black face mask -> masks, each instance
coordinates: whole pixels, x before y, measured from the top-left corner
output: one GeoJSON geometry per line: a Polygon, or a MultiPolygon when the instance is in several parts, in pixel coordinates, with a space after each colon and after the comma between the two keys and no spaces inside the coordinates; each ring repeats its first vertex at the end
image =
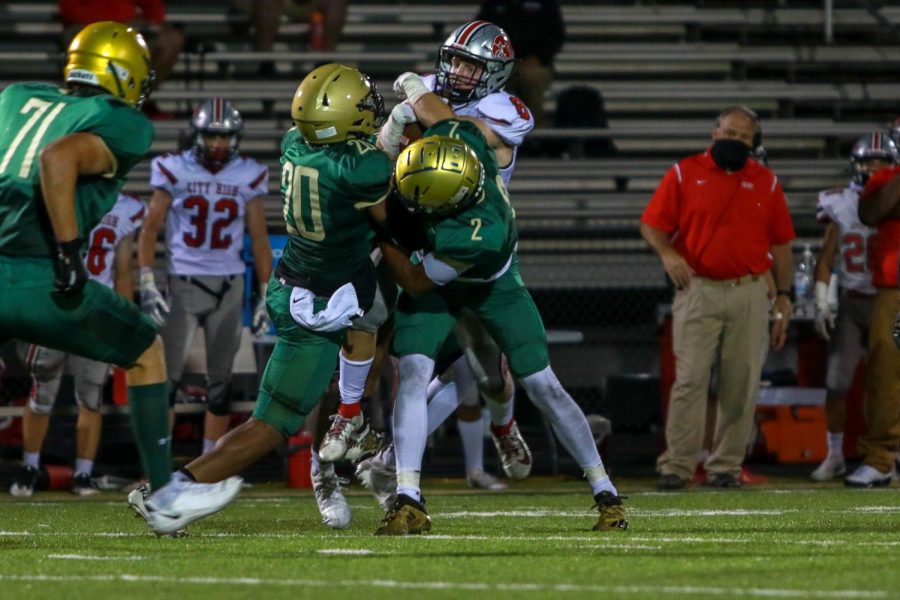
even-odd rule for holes
{"type": "Polygon", "coordinates": [[[710,149],[710,153],[715,163],[722,169],[733,172],[741,169],[746,163],[749,157],[751,149],[747,144],[735,139],[716,139],[710,149]]]}

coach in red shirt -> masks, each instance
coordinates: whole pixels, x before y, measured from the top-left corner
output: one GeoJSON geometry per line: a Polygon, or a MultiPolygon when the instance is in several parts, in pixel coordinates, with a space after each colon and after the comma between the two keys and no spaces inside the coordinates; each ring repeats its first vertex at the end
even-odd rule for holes
{"type": "Polygon", "coordinates": [[[793,268],[790,242],[795,236],[784,194],[773,172],[749,158],[752,148],[758,145],[761,132],[757,115],[745,107],[731,107],[720,113],[712,134],[713,145],[705,152],[680,160],[666,173],[641,218],[641,234],[660,258],[676,289],[673,307],[673,339],[676,362],[676,380],[672,389],[666,428],[667,449],[658,459],[661,489],[679,489],[691,478],[701,455],[711,369],[718,358],[720,367],[717,419],[712,451],[705,465],[712,487],[738,487],[741,466],[753,424],[756,395],[769,339],[769,297],[765,274],[771,269],[778,290],[772,309],[771,347],[781,349],[791,314],[790,289],[793,268]]]}
{"type": "Polygon", "coordinates": [[[868,432],[859,440],[859,448],[863,456],[863,464],[845,479],[847,485],[859,487],[888,486],[896,471],[895,460],[900,444],[900,352],[892,337],[892,324],[900,306],[900,291],[898,287],[898,259],[900,252],[900,166],[878,170],[869,180],[860,198],[858,212],[859,218],[867,226],[877,226],[876,234],[870,239],[869,258],[876,295],[873,306],[868,338],[866,415],[868,432]]]}

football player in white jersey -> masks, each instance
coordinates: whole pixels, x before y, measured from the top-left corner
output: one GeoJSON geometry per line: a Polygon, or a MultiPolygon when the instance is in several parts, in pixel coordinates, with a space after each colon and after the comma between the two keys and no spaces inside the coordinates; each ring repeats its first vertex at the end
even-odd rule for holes
{"type": "MultiPolygon", "coordinates": [[[[30,373],[32,382],[28,403],[24,407],[22,426],[23,448],[23,463],[10,489],[12,496],[25,497],[32,495],[39,476],[41,449],[47,433],[50,414],[54,406],[66,362],[74,378],[75,397],[78,407],[78,418],[76,426],[76,458],[72,492],[80,496],[94,495],[98,491],[91,478],[102,429],[101,401],[110,366],[106,363],[19,341],[18,351],[30,373]]],[[[113,207],[90,233],[88,244],[88,253],[84,260],[89,277],[129,298],[133,297],[132,258],[134,237],[145,217],[145,204],[136,197],[124,193],[119,195],[113,207]]]]}
{"type": "Polygon", "coordinates": [[[844,397],[852,384],[857,367],[865,352],[865,343],[875,291],[868,262],[869,244],[875,231],[861,223],[857,214],[859,196],[870,174],[883,167],[896,164],[899,158],[896,144],[887,133],[875,131],[860,138],[853,146],[851,160],[853,175],[848,187],[822,191],[818,196],[817,218],[827,225],[815,270],[815,326],[818,333],[828,341],[826,415],[828,453],[824,461],[810,474],[813,481],[828,481],[845,473],[846,469],[843,452],[843,433],[846,416],[844,397]],[[842,291],[839,306],[829,297],[829,285],[833,273],[842,291]]]}
{"type": "Polygon", "coordinates": [[[202,101],[196,108],[190,122],[192,147],[179,153],[160,155],[152,161],[151,184],[154,188],[146,221],[140,235],[139,249],[141,302],[143,308],[161,327],[172,392],[176,390],[182,377],[185,361],[198,327],[203,327],[205,335],[207,372],[207,409],[204,428],[203,453],[209,451],[218,439],[227,432],[230,419],[227,388],[231,375],[232,364],[240,343],[245,264],[241,258],[245,227],[250,236],[259,296],[252,315],[252,332],[259,336],[268,329],[269,320],[265,305],[266,288],[272,267],[272,256],[266,226],[263,201],[268,192],[268,167],[238,153],[244,125],[240,113],[225,99],[217,97],[202,101]],[[168,303],[157,288],[153,272],[157,236],[164,222],[168,269],[168,303]]]}
{"type": "MultiPolygon", "coordinates": [[[[531,112],[520,99],[502,90],[512,74],[515,57],[509,38],[501,28],[487,21],[473,21],[456,28],[440,47],[435,74],[422,77],[414,73],[403,73],[393,86],[404,101],[396,105],[379,136],[379,144],[393,157],[399,153],[405,126],[417,121],[424,129],[443,119],[455,117],[475,122],[496,154],[503,185],[508,184],[513,172],[519,146],[535,124],[531,112]]],[[[455,332],[463,348],[463,354],[442,377],[433,381],[429,387],[428,428],[431,433],[455,410],[466,462],[467,480],[472,487],[496,490],[506,488],[505,484],[484,471],[480,398],[484,398],[491,416],[491,433],[505,472],[512,479],[524,479],[530,472],[533,459],[513,417],[514,386],[499,350],[477,319],[460,319],[455,332]]],[[[362,462],[357,472],[368,486],[378,488],[379,479],[389,488],[386,478],[368,472],[374,460],[362,462]]]]}

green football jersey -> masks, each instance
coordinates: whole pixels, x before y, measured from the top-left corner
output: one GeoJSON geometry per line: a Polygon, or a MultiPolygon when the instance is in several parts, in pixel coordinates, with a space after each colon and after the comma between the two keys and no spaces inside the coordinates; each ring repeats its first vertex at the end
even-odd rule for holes
{"type": "Polygon", "coordinates": [[[22,83],[8,86],[0,94],[0,163],[0,254],[12,256],[48,257],[56,254],[55,238],[46,213],[40,183],[39,163],[41,150],[49,143],[67,135],[80,132],[92,133],[103,139],[115,159],[115,172],[102,176],[79,179],[75,194],[76,212],[80,237],[84,239],[105,214],[112,208],[130,170],[149,151],[154,132],[152,124],[142,112],[110,95],[78,96],[58,87],[42,83],[22,83]]]}
{"type": "Polygon", "coordinates": [[[385,200],[393,165],[385,153],[366,140],[350,139],[339,143],[323,145],[307,144],[298,129],[293,128],[284,135],[281,150],[281,189],[284,217],[289,235],[287,246],[281,259],[291,270],[333,281],[349,281],[351,275],[358,272],[369,259],[373,235],[365,209],[385,200]]]}
{"type": "Polygon", "coordinates": [[[424,132],[423,136],[441,135],[460,139],[471,147],[482,163],[485,175],[483,196],[474,204],[461,213],[444,219],[429,222],[427,233],[428,240],[436,257],[457,269],[465,269],[462,278],[481,279],[490,279],[506,267],[515,251],[517,240],[515,216],[505,187],[500,177],[494,153],[474,123],[452,119],[439,122],[424,132]]]}

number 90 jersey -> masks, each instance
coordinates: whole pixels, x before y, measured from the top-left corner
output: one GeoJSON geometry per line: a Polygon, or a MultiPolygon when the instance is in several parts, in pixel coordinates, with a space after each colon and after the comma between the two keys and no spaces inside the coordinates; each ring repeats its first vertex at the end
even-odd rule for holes
{"type": "Polygon", "coordinates": [[[90,233],[88,240],[88,252],[84,262],[90,277],[108,287],[112,288],[114,284],[113,277],[113,269],[115,262],[116,248],[121,241],[141,227],[145,216],[145,205],[140,199],[129,194],[121,193],[118,197],[114,206],[108,213],[103,216],[100,222],[90,233]]]}
{"type": "Polygon", "coordinates": [[[819,194],[816,215],[818,220],[825,223],[834,222],[839,229],[839,279],[841,287],[866,294],[874,294],[875,290],[872,283],[872,275],[869,266],[870,243],[876,230],[863,225],[858,217],[858,206],[861,190],[855,186],[824,191],[819,194]]]}
{"type": "Polygon", "coordinates": [[[180,153],[157,156],[152,162],[151,185],[170,194],[173,199],[166,220],[166,243],[169,273],[177,275],[233,275],[243,273],[245,268],[240,256],[243,245],[246,206],[249,201],[268,192],[268,168],[254,160],[238,155],[217,171],[212,172],[196,159],[192,149],[180,153]]]}
{"type": "MultiPolygon", "coordinates": [[[[530,111],[521,99],[504,91],[498,91],[476,100],[460,105],[450,105],[456,115],[481,119],[496,135],[513,148],[513,156],[510,164],[500,169],[500,175],[504,185],[508,186],[514,169],[518,147],[522,144],[527,133],[533,129],[534,121],[530,111]]],[[[424,84],[430,89],[434,90],[435,76],[429,75],[422,78],[424,84]]]]}

